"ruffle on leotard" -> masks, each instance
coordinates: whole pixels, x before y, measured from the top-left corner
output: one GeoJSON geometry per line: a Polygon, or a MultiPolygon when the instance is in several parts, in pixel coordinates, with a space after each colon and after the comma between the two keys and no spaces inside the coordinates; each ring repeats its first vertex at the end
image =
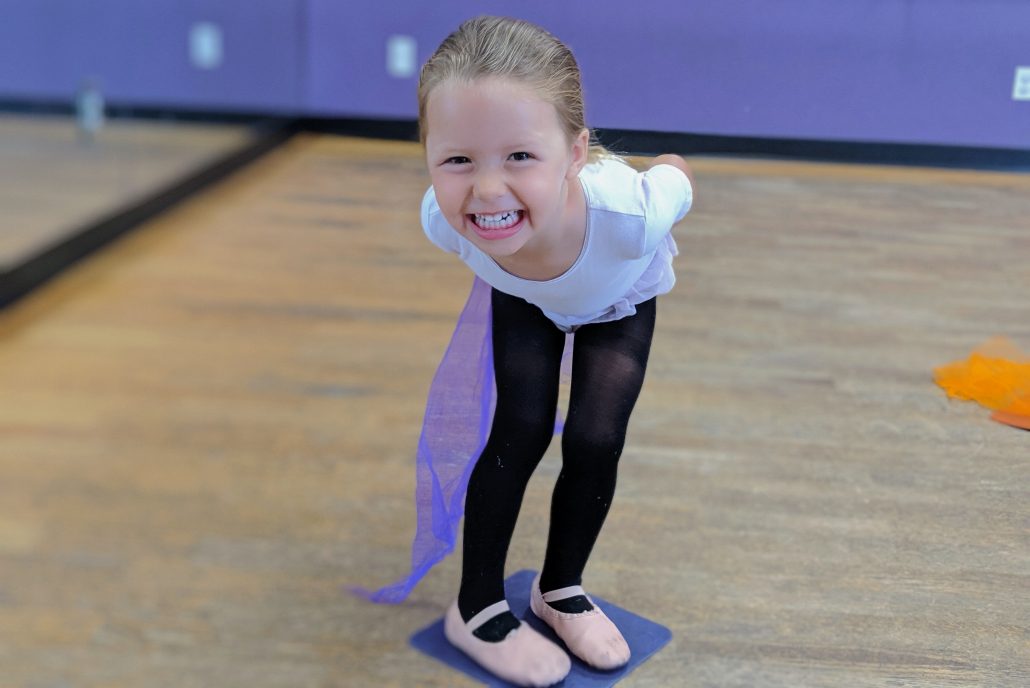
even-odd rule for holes
{"type": "Polygon", "coordinates": [[[616,314],[608,320],[617,320],[636,313],[635,304],[640,304],[656,296],[668,293],[675,284],[676,280],[672,259],[680,253],[676,243],[670,231],[657,246],[655,255],[642,275],[637,280],[626,295],[613,306],[616,314]]]}
{"type": "Polygon", "coordinates": [[[652,258],[643,272],[625,294],[604,310],[598,312],[568,316],[551,312],[541,307],[542,312],[560,329],[568,333],[574,332],[581,325],[607,322],[621,319],[636,314],[636,304],[642,303],[652,298],[670,292],[676,281],[673,258],[679,254],[677,244],[670,232],[659,243],[652,258]]]}

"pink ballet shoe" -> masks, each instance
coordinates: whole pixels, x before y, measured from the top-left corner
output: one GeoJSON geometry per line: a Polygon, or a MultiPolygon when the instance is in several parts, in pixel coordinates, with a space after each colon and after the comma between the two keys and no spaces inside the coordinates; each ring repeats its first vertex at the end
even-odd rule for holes
{"type": "Polygon", "coordinates": [[[592,599],[593,610],[574,614],[560,612],[546,603],[584,594],[590,600],[581,586],[572,586],[542,594],[539,589],[539,576],[534,579],[530,597],[531,608],[535,615],[549,625],[575,656],[594,668],[605,670],[616,669],[628,663],[631,655],[630,648],[616,626],[592,599]]]}
{"type": "Polygon", "coordinates": [[[502,612],[509,611],[508,603],[502,600],[481,611],[466,623],[462,620],[456,601],[452,604],[445,615],[444,632],[448,640],[481,666],[500,678],[520,686],[542,688],[558,683],[566,677],[571,669],[571,660],[564,650],[524,622],[499,642],[485,642],[472,633],[483,624],[502,612]]]}

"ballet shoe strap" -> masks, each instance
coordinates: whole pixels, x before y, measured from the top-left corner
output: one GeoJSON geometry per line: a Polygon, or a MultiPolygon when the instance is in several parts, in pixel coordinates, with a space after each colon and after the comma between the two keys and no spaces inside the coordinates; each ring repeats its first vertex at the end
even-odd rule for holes
{"type": "Polygon", "coordinates": [[[570,586],[550,591],[542,594],[542,599],[549,603],[577,596],[587,596],[582,586],[570,586]]]}
{"type": "Polygon", "coordinates": [[[485,608],[473,616],[466,624],[470,632],[473,632],[494,617],[510,610],[507,600],[501,600],[485,608]]]}

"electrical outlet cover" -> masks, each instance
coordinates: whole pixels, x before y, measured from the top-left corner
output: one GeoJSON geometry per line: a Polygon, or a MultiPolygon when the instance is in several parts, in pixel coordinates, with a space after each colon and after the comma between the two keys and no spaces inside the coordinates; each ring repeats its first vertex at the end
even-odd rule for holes
{"type": "Polygon", "coordinates": [[[416,69],[416,42],[413,37],[405,35],[392,35],[387,39],[386,50],[386,59],[387,73],[396,78],[408,78],[414,76],[416,69]]]}
{"type": "Polygon", "coordinates": [[[189,51],[191,64],[198,69],[211,70],[221,66],[223,59],[223,44],[222,31],[218,25],[208,22],[200,22],[191,26],[189,34],[189,51]]]}
{"type": "Polygon", "coordinates": [[[1016,68],[1012,96],[1013,100],[1030,101],[1030,66],[1020,66],[1016,68]]]}

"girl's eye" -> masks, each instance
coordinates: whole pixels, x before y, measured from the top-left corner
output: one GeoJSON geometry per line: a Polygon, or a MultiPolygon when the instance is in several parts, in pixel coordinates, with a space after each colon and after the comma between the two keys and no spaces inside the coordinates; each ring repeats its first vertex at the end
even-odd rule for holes
{"type": "Polygon", "coordinates": [[[513,160],[519,162],[529,160],[533,157],[530,153],[523,151],[513,153],[510,157],[513,160]]]}
{"type": "Polygon", "coordinates": [[[470,162],[468,158],[463,156],[456,156],[446,159],[444,164],[453,164],[458,165],[465,164],[470,162]]]}

